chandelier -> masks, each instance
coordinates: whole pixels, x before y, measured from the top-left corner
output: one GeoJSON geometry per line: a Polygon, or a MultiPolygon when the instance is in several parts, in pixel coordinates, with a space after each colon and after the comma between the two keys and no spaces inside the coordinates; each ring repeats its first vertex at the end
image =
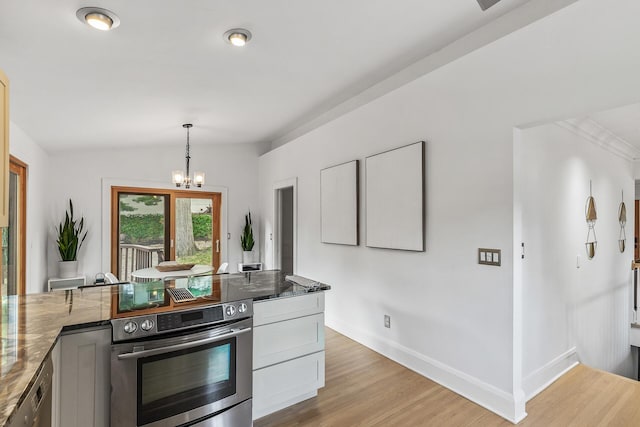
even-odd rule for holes
{"type": "Polygon", "coordinates": [[[204,172],[195,172],[193,181],[190,176],[190,148],[189,129],[194,126],[191,124],[184,124],[181,126],[187,130],[187,139],[185,155],[186,171],[178,170],[172,171],[172,182],[178,187],[183,186],[188,189],[193,184],[198,187],[203,187],[205,176],[204,172]]]}

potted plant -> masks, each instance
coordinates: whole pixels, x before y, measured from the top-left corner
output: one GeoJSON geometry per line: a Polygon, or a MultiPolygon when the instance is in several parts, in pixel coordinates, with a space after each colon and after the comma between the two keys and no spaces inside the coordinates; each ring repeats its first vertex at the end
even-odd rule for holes
{"type": "Polygon", "coordinates": [[[57,244],[61,259],[59,263],[59,278],[69,278],[77,276],[77,258],[78,252],[84,241],[87,235],[87,230],[83,234],[84,226],[84,219],[82,216],[79,221],[74,218],[73,207],[71,199],[69,199],[69,210],[66,212],[64,221],[60,223],[57,232],[57,244]]]}
{"type": "Polygon", "coordinates": [[[255,243],[253,235],[251,215],[249,210],[249,213],[245,217],[245,225],[242,232],[241,237],[241,244],[243,252],[243,263],[248,263],[252,262],[252,251],[255,243]]]}

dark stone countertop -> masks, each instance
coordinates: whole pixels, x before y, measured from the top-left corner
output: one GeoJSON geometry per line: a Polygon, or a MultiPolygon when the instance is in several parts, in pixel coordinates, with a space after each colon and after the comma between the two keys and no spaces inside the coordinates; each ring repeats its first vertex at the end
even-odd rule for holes
{"type": "Polygon", "coordinates": [[[86,286],[74,291],[61,291],[23,296],[12,296],[3,298],[0,310],[0,364],[0,426],[4,426],[22,400],[25,393],[30,387],[44,361],[63,330],[76,329],[105,324],[113,317],[115,308],[111,305],[115,302],[130,315],[134,315],[138,307],[148,309],[150,305],[149,299],[155,289],[163,295],[154,298],[167,302],[167,310],[222,303],[244,299],[252,299],[256,301],[297,296],[313,292],[329,290],[330,286],[298,276],[288,276],[277,270],[247,273],[198,276],[166,282],[134,283],[96,286],[86,286]],[[178,305],[172,303],[164,291],[165,286],[186,287],[199,297],[197,303],[178,305]]]}
{"type": "Polygon", "coordinates": [[[4,297],[1,304],[0,319],[0,359],[1,363],[0,376],[0,426],[4,426],[23,399],[23,395],[31,386],[43,362],[55,344],[62,330],[79,326],[86,327],[109,323],[111,292],[107,287],[74,291],[67,291],[4,297]]]}
{"type": "Polygon", "coordinates": [[[216,275],[212,274],[195,276],[166,281],[157,281],[145,283],[127,283],[111,285],[116,296],[112,302],[112,317],[127,317],[139,314],[147,314],[151,310],[158,312],[190,308],[247,299],[251,299],[257,302],[263,300],[296,296],[314,292],[329,290],[331,286],[298,276],[290,276],[277,270],[271,270],[247,273],[227,274],[216,275]],[[172,301],[165,289],[166,287],[187,288],[197,299],[196,301],[177,303],[172,301]]]}
{"type": "Polygon", "coordinates": [[[270,270],[255,272],[195,277],[190,279],[178,279],[175,284],[177,287],[184,286],[191,288],[190,281],[197,287],[198,280],[204,283],[206,289],[208,284],[220,283],[221,302],[227,302],[245,299],[252,299],[256,302],[262,300],[303,295],[311,292],[324,291],[332,288],[328,285],[299,276],[287,275],[278,270],[270,270]]]}

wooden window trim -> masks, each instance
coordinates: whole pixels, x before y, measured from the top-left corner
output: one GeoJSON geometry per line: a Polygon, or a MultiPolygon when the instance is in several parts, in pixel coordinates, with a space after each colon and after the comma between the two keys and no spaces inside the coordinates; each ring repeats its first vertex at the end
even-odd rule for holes
{"type": "MultiPolygon", "coordinates": [[[[198,195],[202,198],[208,198],[212,200],[212,205],[214,220],[217,218],[218,227],[212,231],[212,241],[221,240],[221,227],[222,193],[218,192],[208,192],[193,190],[176,190],[152,188],[123,186],[111,186],[111,246],[110,250],[111,254],[111,272],[118,272],[119,224],[119,200],[118,195],[122,193],[129,194],[150,194],[168,196],[169,203],[165,204],[165,217],[169,218],[168,224],[165,224],[165,232],[171,238],[175,238],[176,225],[175,222],[175,200],[180,197],[186,197],[197,198],[198,195]]],[[[165,259],[175,259],[175,243],[170,245],[169,256],[165,259]]],[[[221,262],[220,254],[218,254],[218,264],[217,268],[221,262]]]]}

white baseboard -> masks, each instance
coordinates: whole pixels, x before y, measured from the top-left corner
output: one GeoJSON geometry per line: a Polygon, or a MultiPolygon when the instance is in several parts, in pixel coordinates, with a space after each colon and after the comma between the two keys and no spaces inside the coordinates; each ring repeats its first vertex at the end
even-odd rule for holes
{"type": "Polygon", "coordinates": [[[523,378],[523,387],[525,394],[526,402],[534,397],[571,369],[579,364],[575,346],[550,361],[530,374],[523,378]]]}
{"type": "Polygon", "coordinates": [[[418,373],[491,411],[513,423],[517,423],[526,417],[524,409],[524,401],[507,392],[465,373],[455,369],[447,365],[399,344],[357,329],[352,326],[334,319],[326,319],[326,325],[340,333],[377,352],[418,373]]]}

